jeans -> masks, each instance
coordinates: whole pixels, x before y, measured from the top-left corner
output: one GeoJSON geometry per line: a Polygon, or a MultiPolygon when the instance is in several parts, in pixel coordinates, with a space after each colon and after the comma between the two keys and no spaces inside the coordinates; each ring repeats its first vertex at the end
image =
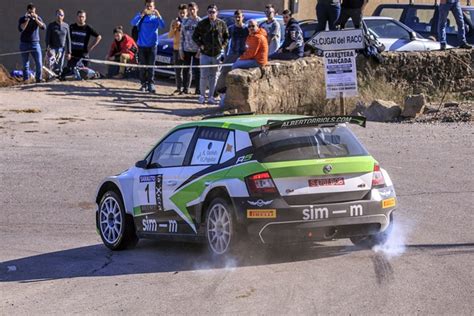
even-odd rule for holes
{"type": "Polygon", "coordinates": [[[336,30],[336,23],[339,18],[341,10],[341,5],[331,5],[318,3],[316,7],[316,14],[318,22],[316,29],[316,33],[322,31],[326,29],[326,24],[329,24],[329,30],[336,30]]]}
{"type": "MultiPolygon", "coordinates": [[[[218,69],[217,67],[211,67],[209,68],[201,68],[200,87],[200,95],[204,97],[206,96],[206,88],[209,87],[209,97],[213,97],[214,95],[217,79],[216,77],[218,69]]],[[[219,65],[219,56],[214,57],[205,55],[206,54],[201,54],[200,59],[200,65],[219,65]]]]}
{"type": "MultiPolygon", "coordinates": [[[[127,67],[121,66],[109,66],[108,69],[108,77],[112,77],[118,75],[118,74],[123,75],[125,74],[126,68],[127,67]]],[[[114,56],[114,60],[115,62],[126,63],[130,63],[131,61],[131,56],[130,54],[122,53],[122,54],[114,56]]]]}
{"type": "Polygon", "coordinates": [[[466,43],[465,29],[463,16],[460,1],[456,0],[455,2],[451,3],[439,4],[439,15],[438,26],[439,40],[442,45],[446,45],[446,35],[447,17],[450,11],[452,12],[455,18],[458,28],[458,39],[461,45],[466,43]]]}
{"type": "Polygon", "coordinates": [[[42,56],[41,47],[39,42],[20,42],[20,48],[22,60],[23,70],[23,77],[24,81],[29,80],[29,67],[30,69],[29,55],[31,54],[34,60],[35,64],[35,77],[37,81],[42,80],[42,56]]]}
{"type": "MultiPolygon", "coordinates": [[[[199,92],[200,86],[200,69],[198,68],[186,68],[188,69],[183,69],[183,90],[188,91],[191,85],[192,78],[196,79],[195,80],[196,92],[199,92]],[[192,77],[191,74],[191,70],[192,72],[192,77]]],[[[184,51],[184,65],[191,65],[195,66],[200,64],[199,60],[196,56],[197,52],[190,52],[184,51]]]]}
{"type": "Polygon", "coordinates": [[[362,20],[362,10],[361,8],[357,9],[347,8],[342,8],[341,11],[340,16],[336,24],[341,26],[341,29],[344,29],[346,24],[350,17],[352,19],[355,29],[360,29],[362,20]]]}
{"type": "MultiPolygon", "coordinates": [[[[139,47],[139,65],[152,65],[154,66],[156,61],[157,47],[153,46],[154,47],[139,47]]],[[[140,80],[142,85],[149,84],[154,84],[154,68],[140,68],[140,80]]]]}
{"type": "Polygon", "coordinates": [[[232,69],[232,70],[237,69],[248,69],[253,68],[260,67],[260,63],[259,65],[254,59],[244,60],[239,59],[233,64],[232,69]]]}
{"type": "Polygon", "coordinates": [[[282,52],[280,53],[275,53],[269,56],[269,59],[272,60],[293,60],[303,57],[291,52],[282,52]]]}
{"type": "MultiPolygon", "coordinates": [[[[183,87],[183,79],[184,69],[182,68],[175,68],[175,78],[177,90],[181,90],[183,87]]],[[[178,65],[180,66],[184,64],[184,61],[180,59],[179,52],[178,50],[173,50],[173,57],[174,65],[178,65]]]]}
{"type": "Polygon", "coordinates": [[[65,56],[65,49],[63,48],[51,48],[48,53],[47,66],[48,68],[58,75],[61,75],[64,66],[65,56]]]}

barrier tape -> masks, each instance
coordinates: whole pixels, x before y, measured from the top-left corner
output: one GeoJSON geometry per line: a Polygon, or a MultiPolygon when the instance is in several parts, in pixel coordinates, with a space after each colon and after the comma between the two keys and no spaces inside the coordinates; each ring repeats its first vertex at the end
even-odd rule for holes
{"type": "MultiPolygon", "coordinates": [[[[27,51],[22,51],[6,53],[0,54],[0,57],[7,56],[15,55],[19,55],[23,53],[27,53],[36,52],[36,50],[31,50],[27,51]]],[[[47,50],[42,50],[42,52],[44,52],[47,50]]]]}
{"type": "Polygon", "coordinates": [[[131,68],[142,68],[165,69],[174,69],[179,68],[177,69],[200,68],[206,68],[227,67],[232,67],[232,63],[223,64],[203,65],[144,65],[125,63],[116,62],[112,61],[102,60],[86,58],[82,58],[79,62],[82,60],[92,63],[99,64],[131,68]]]}

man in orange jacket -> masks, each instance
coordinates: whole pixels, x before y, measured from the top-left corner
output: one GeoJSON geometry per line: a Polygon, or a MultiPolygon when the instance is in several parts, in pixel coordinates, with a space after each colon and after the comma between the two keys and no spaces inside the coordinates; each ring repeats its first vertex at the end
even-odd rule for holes
{"type": "Polygon", "coordinates": [[[246,69],[265,66],[268,62],[268,46],[267,33],[263,28],[259,28],[257,21],[253,20],[248,21],[249,35],[247,38],[246,43],[247,48],[243,55],[233,64],[232,69],[246,69]]]}

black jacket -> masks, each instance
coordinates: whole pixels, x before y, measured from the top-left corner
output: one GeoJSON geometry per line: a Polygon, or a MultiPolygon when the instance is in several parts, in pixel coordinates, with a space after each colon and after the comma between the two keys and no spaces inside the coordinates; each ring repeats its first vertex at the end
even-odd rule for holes
{"type": "Polygon", "coordinates": [[[204,46],[204,49],[201,49],[201,53],[205,54],[205,55],[214,57],[219,55],[223,49],[228,45],[229,35],[226,23],[222,20],[218,18],[212,26],[210,21],[207,17],[198,23],[192,37],[193,41],[200,46],[204,46]]]}
{"type": "Polygon", "coordinates": [[[296,42],[296,48],[293,50],[291,52],[301,57],[304,55],[304,42],[303,33],[300,27],[298,22],[292,17],[288,22],[285,29],[285,36],[284,41],[281,47],[284,52],[291,43],[296,42]]]}

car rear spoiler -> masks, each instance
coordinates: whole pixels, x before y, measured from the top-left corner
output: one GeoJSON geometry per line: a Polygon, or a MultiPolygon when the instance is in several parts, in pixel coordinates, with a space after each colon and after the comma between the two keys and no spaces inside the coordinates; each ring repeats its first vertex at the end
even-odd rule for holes
{"type": "Polygon", "coordinates": [[[269,120],[267,124],[260,127],[251,132],[264,132],[269,130],[278,129],[282,129],[304,127],[312,126],[329,125],[333,126],[337,124],[345,123],[349,123],[358,125],[365,128],[366,126],[366,118],[362,116],[326,116],[322,117],[309,117],[282,121],[274,120],[269,120]]]}

